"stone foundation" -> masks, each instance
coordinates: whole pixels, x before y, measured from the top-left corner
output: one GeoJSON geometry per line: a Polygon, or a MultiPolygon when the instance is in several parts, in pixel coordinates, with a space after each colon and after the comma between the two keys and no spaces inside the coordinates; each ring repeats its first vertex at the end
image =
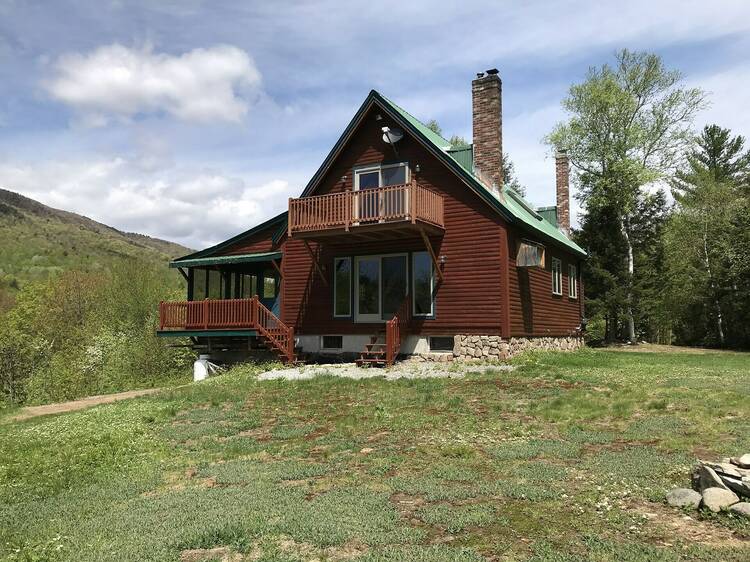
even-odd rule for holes
{"type": "Polygon", "coordinates": [[[583,337],[576,336],[560,337],[511,338],[507,340],[497,336],[456,335],[454,339],[454,349],[453,354],[454,358],[462,360],[479,359],[507,359],[522,352],[533,350],[572,351],[580,349],[584,346],[583,337]]]}

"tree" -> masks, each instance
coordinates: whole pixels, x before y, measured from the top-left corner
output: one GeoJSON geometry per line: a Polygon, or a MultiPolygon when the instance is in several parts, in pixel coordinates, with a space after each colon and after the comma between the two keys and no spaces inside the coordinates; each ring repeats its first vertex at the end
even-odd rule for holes
{"type": "Polygon", "coordinates": [[[750,151],[743,153],[745,139],[741,136],[731,137],[731,130],[715,125],[705,126],[692,149],[686,155],[683,167],[676,174],[672,182],[672,190],[677,202],[677,211],[670,224],[669,233],[671,275],[674,292],[680,296],[672,302],[684,339],[693,343],[726,345],[728,338],[736,344],[745,340],[742,316],[737,316],[737,311],[750,306],[747,291],[748,275],[745,260],[745,248],[748,200],[747,193],[743,188],[750,171],[750,151]],[[690,294],[683,294],[686,286],[690,294]]]}
{"type": "Polygon", "coordinates": [[[748,180],[750,172],[750,150],[743,153],[745,141],[744,137],[740,136],[731,137],[731,131],[714,124],[705,126],[693,149],[686,155],[684,167],[677,171],[672,182],[673,193],[676,199],[693,191],[707,180],[716,183],[722,183],[739,186],[748,180]]]}
{"type": "Polygon", "coordinates": [[[562,104],[569,117],[566,122],[558,124],[546,140],[556,150],[567,149],[579,189],[579,198],[587,210],[605,208],[614,213],[613,219],[624,245],[622,260],[625,265],[621,281],[625,289],[625,316],[627,327],[627,339],[632,342],[636,339],[633,286],[635,267],[633,229],[645,186],[668,175],[674,168],[678,158],[691,139],[690,126],[695,115],[705,104],[705,95],[700,89],[683,87],[681,73],[667,69],[658,55],[624,49],[616,53],[614,65],[605,64],[598,68],[590,68],[584,82],[572,85],[562,104]]]}

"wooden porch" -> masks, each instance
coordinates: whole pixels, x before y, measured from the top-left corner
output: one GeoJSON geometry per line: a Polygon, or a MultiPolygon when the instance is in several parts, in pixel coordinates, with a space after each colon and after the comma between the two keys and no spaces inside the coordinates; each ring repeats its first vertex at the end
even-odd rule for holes
{"type": "Polygon", "coordinates": [[[248,299],[224,299],[193,301],[159,302],[160,333],[178,335],[182,332],[198,330],[224,331],[228,334],[234,333],[238,330],[251,330],[256,332],[270,350],[276,352],[283,361],[292,362],[296,361],[294,349],[294,330],[283,322],[259,301],[257,295],[248,299]]]}
{"type": "Polygon", "coordinates": [[[346,234],[354,238],[376,239],[391,235],[400,237],[407,231],[412,233],[421,231],[430,234],[442,234],[444,230],[444,203],[443,196],[413,181],[406,184],[300,198],[289,200],[288,236],[309,239],[346,234]]]}

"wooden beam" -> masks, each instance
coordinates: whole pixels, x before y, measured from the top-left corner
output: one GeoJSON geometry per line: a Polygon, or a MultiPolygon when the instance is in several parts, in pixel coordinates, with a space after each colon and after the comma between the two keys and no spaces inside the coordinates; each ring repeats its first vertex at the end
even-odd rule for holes
{"type": "Polygon", "coordinates": [[[278,273],[280,278],[283,278],[283,275],[281,270],[279,266],[276,261],[277,260],[270,260],[273,266],[276,270],[278,273]]]}
{"type": "Polygon", "coordinates": [[[444,281],[444,276],[439,263],[436,255],[433,249],[428,237],[422,228],[420,228],[419,231],[422,238],[430,256],[431,256],[435,270],[441,282],[444,281]]]}
{"type": "Polygon", "coordinates": [[[186,274],[183,268],[176,268],[186,281],[189,281],[189,278],[187,272],[186,274]]]}
{"type": "Polygon", "coordinates": [[[318,274],[325,285],[328,286],[328,283],[318,262],[318,261],[307,240],[303,240],[305,248],[310,256],[314,266],[318,274]]]}

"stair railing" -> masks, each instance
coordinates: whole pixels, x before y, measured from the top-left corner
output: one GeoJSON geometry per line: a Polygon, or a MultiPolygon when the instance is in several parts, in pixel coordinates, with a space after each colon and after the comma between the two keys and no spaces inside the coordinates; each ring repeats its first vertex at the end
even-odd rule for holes
{"type": "Polygon", "coordinates": [[[257,331],[265,338],[291,362],[294,361],[294,329],[284,323],[270,310],[261,303],[256,294],[253,298],[253,323],[257,331]]]}
{"type": "Polygon", "coordinates": [[[411,320],[411,299],[407,296],[402,302],[393,318],[386,322],[386,366],[392,366],[399,354],[403,342],[408,335],[408,330],[411,320]]]}

